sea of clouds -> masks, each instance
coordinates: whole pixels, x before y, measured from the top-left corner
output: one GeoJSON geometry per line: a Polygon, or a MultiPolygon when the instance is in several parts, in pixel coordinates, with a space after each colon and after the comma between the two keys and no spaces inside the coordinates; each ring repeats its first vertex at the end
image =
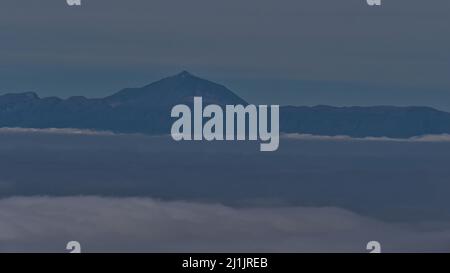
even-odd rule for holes
{"type": "Polygon", "coordinates": [[[66,252],[65,247],[68,241],[79,241],[84,252],[360,252],[367,252],[366,243],[375,240],[382,244],[382,250],[388,252],[450,251],[449,185],[448,187],[450,151],[448,136],[426,136],[412,140],[370,139],[353,139],[346,137],[321,137],[302,135],[283,136],[280,151],[263,157],[251,144],[241,143],[209,144],[203,143],[177,144],[168,137],[152,137],[141,135],[128,135],[73,129],[30,129],[2,128],[0,135],[0,252],[66,252]]]}
{"type": "Polygon", "coordinates": [[[0,251],[19,252],[65,252],[66,242],[74,240],[79,241],[84,252],[261,252],[366,252],[366,243],[372,240],[380,241],[385,252],[398,251],[448,251],[450,247],[450,226],[437,228],[433,225],[410,225],[387,223],[367,218],[345,210],[331,207],[317,208],[294,207],[274,208],[233,208],[217,204],[212,204],[185,202],[166,202],[148,198],[54,197],[18,197],[0,200],[0,251]]]}

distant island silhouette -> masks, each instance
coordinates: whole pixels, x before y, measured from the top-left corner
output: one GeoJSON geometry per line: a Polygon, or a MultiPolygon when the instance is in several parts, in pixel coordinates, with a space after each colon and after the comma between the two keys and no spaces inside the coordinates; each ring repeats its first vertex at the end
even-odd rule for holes
{"type": "MultiPolygon", "coordinates": [[[[233,105],[240,104],[247,105],[246,101],[224,86],[195,76],[186,71],[176,75],[165,78],[140,88],[127,88],[105,98],[94,99],[78,96],[63,99],[56,97],[49,97],[41,98],[35,93],[31,92],[12,94],[7,94],[0,96],[0,127],[39,128],[68,128],[102,130],[124,133],[141,133],[154,135],[169,134],[173,120],[170,116],[171,107],[178,104],[192,104],[193,96],[202,96],[204,104],[233,105]]],[[[304,106],[281,106],[280,111],[280,131],[284,133],[296,133],[329,136],[344,135],[352,137],[377,137],[406,138],[430,134],[450,134],[450,113],[441,111],[428,107],[413,106],[409,107],[383,106],[362,107],[304,106]]]]}

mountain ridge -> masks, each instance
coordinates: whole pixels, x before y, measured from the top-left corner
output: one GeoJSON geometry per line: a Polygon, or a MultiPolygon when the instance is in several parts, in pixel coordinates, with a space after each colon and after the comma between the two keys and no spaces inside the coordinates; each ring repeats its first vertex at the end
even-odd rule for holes
{"type": "MultiPolygon", "coordinates": [[[[0,127],[45,128],[69,128],[103,130],[125,133],[166,134],[170,132],[170,128],[173,120],[170,116],[170,109],[177,104],[183,104],[192,105],[194,96],[202,96],[204,104],[233,105],[239,104],[248,105],[246,101],[224,86],[195,76],[186,71],[164,78],[139,88],[126,88],[103,98],[88,98],[81,96],[73,96],[66,99],[55,97],[40,97],[35,92],[13,93],[5,94],[0,96],[0,127]]],[[[333,136],[340,135],[347,135],[353,137],[380,137],[407,138],[421,135],[450,133],[450,113],[424,106],[408,106],[404,107],[384,105],[363,107],[359,106],[338,107],[325,105],[315,106],[280,106],[280,131],[286,133],[298,133],[333,136]]]]}

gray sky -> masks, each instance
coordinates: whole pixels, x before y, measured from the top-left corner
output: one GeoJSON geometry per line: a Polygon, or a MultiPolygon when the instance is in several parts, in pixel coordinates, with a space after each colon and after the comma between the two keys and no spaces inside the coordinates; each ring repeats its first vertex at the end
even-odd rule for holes
{"type": "Polygon", "coordinates": [[[83,7],[68,7],[63,0],[2,0],[0,11],[0,93],[34,91],[43,96],[57,95],[63,97],[74,95],[98,97],[110,94],[124,87],[141,86],[165,76],[188,70],[202,77],[225,84],[237,93],[252,102],[309,105],[317,104],[356,105],[390,104],[399,105],[427,105],[450,111],[450,2],[446,0],[384,0],[382,8],[368,7],[364,0],[329,1],[323,0],[190,0],[83,0],[83,7]]]}

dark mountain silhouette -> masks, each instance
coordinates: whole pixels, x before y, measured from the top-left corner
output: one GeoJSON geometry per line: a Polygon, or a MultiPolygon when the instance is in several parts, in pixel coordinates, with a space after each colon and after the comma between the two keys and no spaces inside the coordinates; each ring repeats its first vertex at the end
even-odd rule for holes
{"type": "Polygon", "coordinates": [[[205,104],[217,104],[221,105],[232,104],[247,104],[245,101],[223,86],[194,76],[186,71],[177,75],[163,79],[141,88],[130,88],[124,89],[108,97],[100,99],[90,99],[83,97],[74,97],[64,100],[55,97],[45,98],[39,98],[35,93],[8,94],[0,97],[0,127],[52,128],[77,128],[103,130],[110,130],[115,132],[157,134],[166,134],[170,132],[170,128],[173,121],[170,117],[170,112],[173,106],[180,103],[192,105],[194,96],[202,96],[205,104]]]}
{"type": "Polygon", "coordinates": [[[217,104],[221,105],[234,104],[248,104],[246,102],[224,86],[199,78],[185,71],[175,76],[169,77],[140,88],[130,88],[124,89],[115,94],[104,99],[109,104],[115,107],[122,105],[136,106],[138,107],[142,106],[156,108],[171,108],[176,104],[192,104],[194,96],[202,96],[204,104],[217,104]]]}
{"type": "Polygon", "coordinates": [[[281,108],[280,119],[280,123],[281,131],[288,133],[296,133],[300,132],[306,134],[334,136],[339,135],[345,135],[353,137],[378,137],[407,138],[430,134],[439,134],[450,133],[450,113],[440,111],[427,107],[404,107],[384,106],[362,107],[333,107],[329,106],[299,107],[286,106],[281,108]]]}
{"type": "MultiPolygon", "coordinates": [[[[187,72],[183,72],[177,75],[163,79],[141,88],[127,88],[107,97],[99,99],[90,99],[83,97],[73,97],[64,100],[56,97],[39,98],[35,93],[7,94],[0,97],[0,127],[47,128],[74,128],[104,130],[126,133],[169,134],[173,120],[170,116],[171,107],[180,103],[192,105],[194,95],[203,97],[204,104],[234,105],[247,103],[224,86],[199,78],[187,72]]],[[[425,107],[399,107],[387,106],[365,107],[333,107],[329,106],[301,107],[286,106],[280,108],[280,127],[282,132],[291,133],[303,133],[319,135],[346,135],[355,137],[380,136],[403,138],[428,134],[450,133],[450,113],[440,111],[425,107]]]]}

